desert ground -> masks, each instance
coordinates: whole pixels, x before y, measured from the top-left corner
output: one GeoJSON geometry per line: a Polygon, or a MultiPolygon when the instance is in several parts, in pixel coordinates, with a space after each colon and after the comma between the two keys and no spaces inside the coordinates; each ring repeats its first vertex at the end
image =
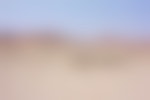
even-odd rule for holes
{"type": "Polygon", "coordinates": [[[24,44],[24,45],[20,44],[19,43],[17,47],[1,46],[0,57],[0,100],[150,100],[150,52],[145,50],[146,51],[131,50],[129,51],[123,48],[116,49],[110,48],[105,48],[83,47],[85,46],[78,47],[74,46],[56,47],[39,46],[33,45],[30,42],[28,45],[24,44]]]}

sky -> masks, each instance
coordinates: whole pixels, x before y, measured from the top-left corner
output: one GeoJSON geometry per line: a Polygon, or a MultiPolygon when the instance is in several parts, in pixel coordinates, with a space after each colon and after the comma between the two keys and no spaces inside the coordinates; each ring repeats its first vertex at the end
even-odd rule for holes
{"type": "Polygon", "coordinates": [[[133,31],[139,32],[146,31],[146,32],[150,31],[150,0],[0,0],[0,27],[13,27],[17,28],[34,27],[60,27],[66,29],[75,33],[81,33],[79,34],[85,33],[104,30],[108,30],[130,31],[129,33],[133,31]]]}

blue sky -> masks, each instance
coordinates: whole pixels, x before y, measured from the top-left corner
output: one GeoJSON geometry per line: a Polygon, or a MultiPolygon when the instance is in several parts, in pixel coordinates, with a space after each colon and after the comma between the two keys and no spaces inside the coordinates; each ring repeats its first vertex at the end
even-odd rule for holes
{"type": "Polygon", "coordinates": [[[47,26],[53,26],[62,27],[71,31],[76,32],[90,32],[100,30],[111,30],[132,31],[150,31],[150,1],[148,0],[0,0],[0,25],[3,26],[11,26],[20,28],[21,27],[29,27],[36,26],[34,27],[47,26]]]}

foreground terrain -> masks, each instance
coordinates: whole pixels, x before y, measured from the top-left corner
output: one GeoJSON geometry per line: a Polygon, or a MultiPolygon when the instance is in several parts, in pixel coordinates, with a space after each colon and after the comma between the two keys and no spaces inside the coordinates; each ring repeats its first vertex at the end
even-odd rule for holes
{"type": "Polygon", "coordinates": [[[144,49],[139,51],[134,49],[116,48],[93,47],[75,46],[60,46],[56,47],[36,45],[28,44],[17,44],[17,46],[1,46],[0,53],[0,99],[3,100],[149,100],[150,98],[150,78],[150,52],[144,49]]]}

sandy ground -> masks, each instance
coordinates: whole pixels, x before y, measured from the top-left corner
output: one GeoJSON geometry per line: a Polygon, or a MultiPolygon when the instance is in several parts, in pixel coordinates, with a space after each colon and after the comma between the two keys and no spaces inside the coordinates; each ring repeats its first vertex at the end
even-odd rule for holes
{"type": "MultiPolygon", "coordinates": [[[[46,52],[42,54],[38,51],[26,50],[21,50],[16,52],[10,53],[1,53],[0,66],[0,100],[150,100],[150,59],[147,57],[135,57],[131,59],[124,63],[118,64],[100,64],[102,65],[96,64],[91,64],[87,63],[86,65],[75,64],[71,63],[71,58],[67,57],[62,53],[55,52],[47,53],[46,52]],[[80,66],[84,66],[83,68],[80,66]]],[[[70,55],[72,54],[67,54],[70,55]]]]}

